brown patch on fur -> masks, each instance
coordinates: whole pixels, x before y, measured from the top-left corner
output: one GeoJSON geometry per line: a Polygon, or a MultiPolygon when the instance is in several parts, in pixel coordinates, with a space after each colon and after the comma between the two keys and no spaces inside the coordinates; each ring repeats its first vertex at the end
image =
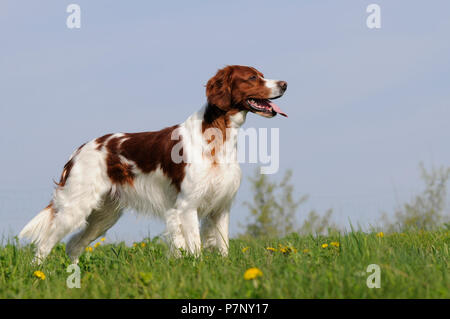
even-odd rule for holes
{"type": "Polygon", "coordinates": [[[130,165],[122,162],[120,156],[119,143],[123,140],[124,136],[110,139],[106,146],[108,153],[106,160],[107,168],[107,173],[113,183],[133,185],[134,177],[135,176],[132,170],[134,168],[130,165]]]}
{"type": "Polygon", "coordinates": [[[84,143],[77,149],[75,153],[72,157],[64,166],[59,182],[54,181],[55,184],[60,187],[64,187],[68,178],[73,167],[76,156],[77,156],[86,143],[84,143]]]}
{"type": "MultiPolygon", "coordinates": [[[[212,128],[216,128],[220,130],[222,134],[223,140],[224,142],[226,138],[226,129],[228,126],[229,121],[229,117],[226,112],[212,104],[208,104],[206,107],[202,123],[202,133],[204,133],[207,129],[212,128]]],[[[207,142],[209,143],[212,141],[210,140],[207,142]]]]}
{"type": "MultiPolygon", "coordinates": [[[[206,107],[202,123],[202,134],[204,134],[206,130],[212,128],[220,130],[222,137],[222,141],[220,141],[220,144],[216,144],[212,145],[212,149],[208,150],[210,154],[204,154],[212,160],[212,164],[215,165],[217,164],[216,159],[216,149],[225,143],[226,139],[226,129],[228,126],[229,119],[227,115],[227,112],[209,103],[206,107]]],[[[207,139],[207,143],[209,144],[214,141],[217,137],[213,132],[213,135],[207,139]]]]}
{"type": "MultiPolygon", "coordinates": [[[[215,156],[217,151],[220,149],[215,149],[224,144],[227,138],[227,130],[230,126],[230,116],[234,115],[242,110],[235,108],[230,110],[226,112],[218,108],[214,105],[208,104],[206,107],[202,123],[202,134],[210,128],[218,129],[222,136],[222,140],[219,144],[215,144],[210,151],[210,154],[206,154],[211,157],[214,165],[217,164],[215,156]]],[[[213,140],[218,137],[214,135],[206,139],[208,144],[215,141],[213,140]]]]}
{"type": "Polygon", "coordinates": [[[56,213],[56,211],[54,207],[53,206],[53,202],[51,201],[47,207],[46,206],[44,210],[49,209],[50,209],[51,215],[51,220],[55,217],[56,213]]]}
{"type": "Polygon", "coordinates": [[[103,146],[103,145],[109,137],[110,137],[114,134],[107,134],[103,136],[96,139],[95,141],[98,145],[96,149],[100,151],[103,146]]]}
{"type": "Polygon", "coordinates": [[[113,138],[108,142],[106,147],[108,151],[107,160],[108,175],[113,182],[122,184],[127,183],[132,184],[135,176],[130,165],[124,163],[120,160],[120,156],[132,162],[144,173],[149,173],[156,170],[157,168],[161,168],[164,174],[171,179],[172,183],[178,191],[180,191],[182,182],[185,175],[185,162],[175,163],[171,157],[172,147],[181,141],[171,139],[172,132],[179,126],[177,125],[153,132],[131,133],[127,133],[122,136],[117,138],[113,138]]]}
{"type": "Polygon", "coordinates": [[[69,176],[69,175],[74,163],[73,158],[72,158],[65,164],[59,182],[54,181],[55,184],[60,187],[64,187],[69,176]]]}

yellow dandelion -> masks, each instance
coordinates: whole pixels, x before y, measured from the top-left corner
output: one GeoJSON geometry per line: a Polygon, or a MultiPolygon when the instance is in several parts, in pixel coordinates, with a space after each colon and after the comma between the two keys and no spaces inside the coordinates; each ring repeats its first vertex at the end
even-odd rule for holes
{"type": "Polygon", "coordinates": [[[104,237],[99,240],[102,242],[103,242],[107,239],[104,237]]]}
{"type": "Polygon", "coordinates": [[[98,243],[94,244],[94,248],[96,248],[101,245],[101,242],[96,242],[98,243]]]}
{"type": "Polygon", "coordinates": [[[93,250],[94,249],[90,246],[89,246],[84,249],[88,252],[92,252],[93,250]]]}
{"type": "Polygon", "coordinates": [[[384,233],[382,232],[380,232],[376,234],[376,237],[381,238],[385,237],[384,236],[384,233]]]}
{"type": "Polygon", "coordinates": [[[146,247],[146,243],[144,242],[142,242],[141,245],[141,247],[146,247]]]}
{"type": "Polygon", "coordinates": [[[250,248],[248,247],[244,247],[243,249],[242,247],[242,252],[244,253],[250,248]]]}
{"type": "Polygon", "coordinates": [[[331,242],[330,245],[334,247],[339,247],[340,246],[339,242],[331,242]]]}
{"type": "Polygon", "coordinates": [[[250,280],[258,278],[256,277],[261,277],[263,274],[261,270],[255,267],[254,267],[246,270],[244,274],[244,279],[246,280],[250,280]]]}
{"type": "Polygon", "coordinates": [[[137,243],[133,243],[133,247],[137,247],[137,243]]]}
{"type": "Polygon", "coordinates": [[[303,253],[305,253],[305,254],[310,252],[310,250],[309,249],[305,249],[304,248],[303,253]]]}
{"type": "Polygon", "coordinates": [[[297,249],[296,249],[293,247],[287,246],[282,249],[282,250],[280,249],[281,252],[285,254],[297,253],[297,249]]]}
{"type": "Polygon", "coordinates": [[[39,271],[36,271],[32,274],[36,277],[42,280],[45,280],[46,277],[44,273],[43,272],[38,270],[39,271]]]}
{"type": "Polygon", "coordinates": [[[329,246],[327,245],[329,244],[325,243],[321,245],[322,248],[326,248],[329,246]]]}
{"type": "Polygon", "coordinates": [[[266,247],[266,250],[273,252],[276,252],[278,250],[272,247],[266,247]]]}

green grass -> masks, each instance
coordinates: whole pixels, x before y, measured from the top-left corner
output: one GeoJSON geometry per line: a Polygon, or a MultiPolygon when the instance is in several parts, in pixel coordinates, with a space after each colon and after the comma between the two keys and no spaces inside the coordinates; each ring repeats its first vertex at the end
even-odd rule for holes
{"type": "Polygon", "coordinates": [[[230,257],[224,258],[213,252],[204,252],[201,258],[184,257],[177,259],[167,257],[167,247],[156,240],[145,240],[146,246],[129,247],[123,244],[107,244],[108,240],[91,252],[82,255],[79,265],[81,269],[81,288],[68,289],[66,285],[67,273],[66,268],[70,263],[63,244],[59,244],[41,267],[30,264],[33,254],[31,246],[20,247],[15,243],[8,243],[0,246],[0,298],[450,298],[450,272],[449,255],[450,233],[445,231],[385,235],[382,239],[374,234],[356,232],[333,236],[299,236],[294,234],[282,239],[259,241],[232,240],[230,244],[230,257]],[[365,271],[369,264],[378,264],[381,268],[381,288],[369,289],[365,283],[369,274],[365,271]],[[252,267],[258,267],[264,274],[255,280],[243,280],[244,271],[252,267]],[[279,251],[279,244],[295,248],[298,252],[283,253],[279,251]],[[46,276],[44,281],[32,275],[37,270],[42,271],[46,276]],[[340,242],[339,247],[329,246],[322,249],[322,243],[340,242]],[[268,246],[278,248],[276,252],[267,251],[268,246]],[[245,251],[241,251],[245,247],[250,247],[245,251]]]}

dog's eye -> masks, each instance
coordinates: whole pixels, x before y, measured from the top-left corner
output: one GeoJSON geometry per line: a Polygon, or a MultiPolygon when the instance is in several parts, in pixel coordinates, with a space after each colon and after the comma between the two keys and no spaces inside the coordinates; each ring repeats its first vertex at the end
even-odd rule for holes
{"type": "Polygon", "coordinates": [[[253,81],[257,79],[257,77],[258,76],[254,75],[252,76],[247,80],[253,81]]]}

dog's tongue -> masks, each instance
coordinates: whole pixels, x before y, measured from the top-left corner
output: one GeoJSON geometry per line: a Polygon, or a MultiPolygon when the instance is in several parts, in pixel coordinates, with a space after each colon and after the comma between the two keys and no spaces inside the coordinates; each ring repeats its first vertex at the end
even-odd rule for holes
{"type": "Polygon", "coordinates": [[[267,101],[275,112],[276,112],[283,116],[288,117],[287,114],[282,111],[276,104],[269,100],[267,100],[267,101]]]}

